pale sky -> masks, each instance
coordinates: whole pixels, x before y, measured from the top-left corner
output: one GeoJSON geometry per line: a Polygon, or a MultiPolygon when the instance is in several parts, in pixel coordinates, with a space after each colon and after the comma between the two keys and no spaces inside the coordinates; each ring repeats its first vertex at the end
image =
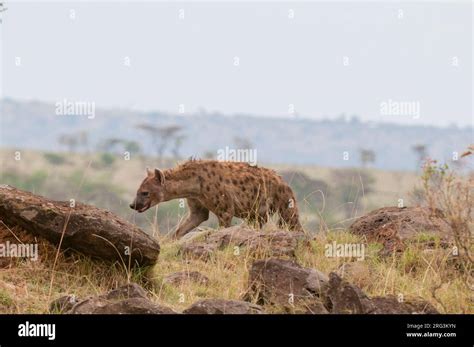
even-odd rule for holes
{"type": "Polygon", "coordinates": [[[299,116],[318,119],[357,115],[363,120],[415,124],[443,125],[455,124],[464,126],[473,124],[472,99],[472,3],[350,2],[247,2],[243,3],[189,2],[79,2],[9,2],[7,11],[2,13],[1,37],[2,47],[1,95],[11,98],[55,102],[63,99],[95,102],[97,107],[120,108],[177,113],[182,104],[186,113],[202,109],[229,114],[244,113],[262,116],[288,116],[292,107],[299,116]],[[419,118],[408,115],[383,115],[380,111],[381,103],[389,100],[399,102],[417,102],[420,108],[419,118]]]}

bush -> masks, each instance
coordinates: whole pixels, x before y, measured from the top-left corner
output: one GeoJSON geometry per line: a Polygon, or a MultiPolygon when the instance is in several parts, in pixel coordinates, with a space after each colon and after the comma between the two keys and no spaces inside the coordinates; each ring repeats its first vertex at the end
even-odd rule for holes
{"type": "Polygon", "coordinates": [[[433,212],[440,211],[443,220],[448,226],[454,239],[456,247],[453,251],[453,255],[458,256],[464,274],[470,274],[473,268],[474,258],[473,250],[474,245],[472,236],[474,232],[474,200],[473,196],[474,188],[474,176],[472,173],[467,177],[459,175],[446,164],[439,166],[435,160],[428,160],[424,163],[422,181],[425,194],[424,204],[433,212]]]}
{"type": "Polygon", "coordinates": [[[44,157],[48,162],[49,163],[53,165],[61,165],[65,163],[66,163],[66,161],[65,157],[59,154],[55,153],[44,153],[44,157]]]}
{"type": "Polygon", "coordinates": [[[39,170],[34,172],[30,175],[21,175],[14,171],[7,171],[3,173],[1,178],[3,184],[8,184],[17,188],[24,190],[35,192],[41,191],[45,184],[48,175],[45,171],[39,170]]]}
{"type": "Polygon", "coordinates": [[[110,153],[103,153],[100,157],[100,161],[102,165],[106,166],[110,166],[114,163],[116,159],[114,155],[110,153]]]}

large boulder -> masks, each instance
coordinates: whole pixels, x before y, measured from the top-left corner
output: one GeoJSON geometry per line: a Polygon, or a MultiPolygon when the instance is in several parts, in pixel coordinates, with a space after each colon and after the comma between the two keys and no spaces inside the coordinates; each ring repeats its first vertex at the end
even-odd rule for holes
{"type": "Polygon", "coordinates": [[[262,307],[258,305],[253,304],[243,301],[234,300],[214,299],[204,299],[206,300],[201,300],[191,305],[190,307],[183,311],[183,313],[188,314],[258,314],[263,313],[262,307]]]}
{"type": "Polygon", "coordinates": [[[383,254],[390,254],[394,252],[401,251],[405,248],[405,241],[413,238],[421,233],[425,233],[439,237],[442,243],[448,244],[451,239],[451,235],[449,227],[442,219],[442,213],[440,210],[432,211],[426,208],[420,207],[385,207],[373,211],[356,219],[349,229],[351,233],[366,237],[369,242],[378,242],[382,243],[384,247],[382,251],[383,254]]]}
{"type": "Polygon", "coordinates": [[[358,287],[348,282],[334,272],[329,274],[329,287],[327,292],[328,302],[331,313],[340,314],[431,314],[439,313],[431,304],[421,299],[401,300],[392,295],[384,297],[369,297],[358,287]]]}
{"type": "Polygon", "coordinates": [[[191,238],[185,242],[181,242],[181,253],[187,256],[206,260],[210,258],[214,251],[230,246],[237,247],[243,251],[268,257],[268,256],[277,257],[283,256],[294,257],[297,247],[308,242],[308,237],[302,232],[292,232],[280,230],[259,231],[240,225],[222,229],[212,233],[206,232],[191,238]]]}
{"type": "Polygon", "coordinates": [[[372,297],[371,299],[375,306],[374,314],[439,314],[439,313],[434,306],[422,299],[413,299],[405,301],[401,301],[393,295],[390,295],[385,297],[372,297]]]}
{"type": "Polygon", "coordinates": [[[327,297],[329,300],[331,313],[342,314],[352,313],[353,314],[366,314],[371,313],[375,310],[375,306],[370,299],[361,289],[338,276],[336,273],[330,273],[329,278],[329,287],[327,293],[327,297]]]}
{"type": "Polygon", "coordinates": [[[250,301],[255,301],[259,304],[282,306],[285,310],[296,313],[319,314],[392,314],[415,313],[437,313],[436,309],[429,303],[421,299],[406,299],[400,302],[394,296],[378,297],[371,298],[357,286],[340,277],[337,273],[333,272],[327,276],[319,271],[314,269],[302,267],[293,261],[273,258],[273,259],[255,261],[249,272],[249,288],[243,299],[250,301]]]}
{"type": "Polygon", "coordinates": [[[0,185],[0,219],[10,227],[19,226],[25,231],[42,237],[55,245],[59,245],[60,241],[63,249],[70,248],[89,256],[109,261],[119,261],[127,265],[131,259],[132,266],[136,264],[141,266],[152,265],[157,261],[160,249],[158,242],[134,225],[120,218],[111,212],[78,202],[65,202],[53,201],[43,197],[5,185],[0,185]]]}
{"type": "Polygon", "coordinates": [[[106,294],[88,298],[73,305],[66,313],[71,314],[175,314],[178,313],[169,308],[161,305],[156,304],[149,300],[145,290],[136,284],[130,284],[113,290],[106,294]]]}
{"type": "Polygon", "coordinates": [[[248,300],[252,299],[262,304],[271,304],[289,307],[308,306],[316,303],[321,303],[321,299],[324,295],[329,281],[328,276],[317,270],[303,267],[291,260],[272,258],[271,259],[254,261],[249,272],[249,289],[245,296],[248,300]]]}

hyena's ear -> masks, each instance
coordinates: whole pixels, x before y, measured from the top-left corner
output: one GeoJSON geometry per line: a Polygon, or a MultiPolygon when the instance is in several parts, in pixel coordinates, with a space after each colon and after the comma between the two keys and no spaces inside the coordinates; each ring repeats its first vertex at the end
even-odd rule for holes
{"type": "Polygon", "coordinates": [[[154,172],[152,170],[151,171],[149,167],[146,168],[147,176],[150,177],[154,177],[154,172]]]}
{"type": "Polygon", "coordinates": [[[157,169],[155,169],[154,172],[155,179],[162,185],[164,185],[165,181],[165,177],[163,172],[161,170],[157,169]]]}

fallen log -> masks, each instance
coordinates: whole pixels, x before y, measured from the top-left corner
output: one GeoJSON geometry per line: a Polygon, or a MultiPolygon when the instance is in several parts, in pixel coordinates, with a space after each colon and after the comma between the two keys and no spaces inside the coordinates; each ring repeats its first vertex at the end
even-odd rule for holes
{"type": "Polygon", "coordinates": [[[94,258],[98,258],[113,262],[118,261],[127,266],[132,265],[145,266],[154,264],[157,260],[160,249],[158,242],[134,225],[122,219],[110,212],[93,206],[71,201],[55,201],[6,185],[0,185],[0,220],[9,227],[19,226],[29,233],[43,237],[55,245],[59,245],[62,236],[61,249],[69,248],[94,258]]]}

